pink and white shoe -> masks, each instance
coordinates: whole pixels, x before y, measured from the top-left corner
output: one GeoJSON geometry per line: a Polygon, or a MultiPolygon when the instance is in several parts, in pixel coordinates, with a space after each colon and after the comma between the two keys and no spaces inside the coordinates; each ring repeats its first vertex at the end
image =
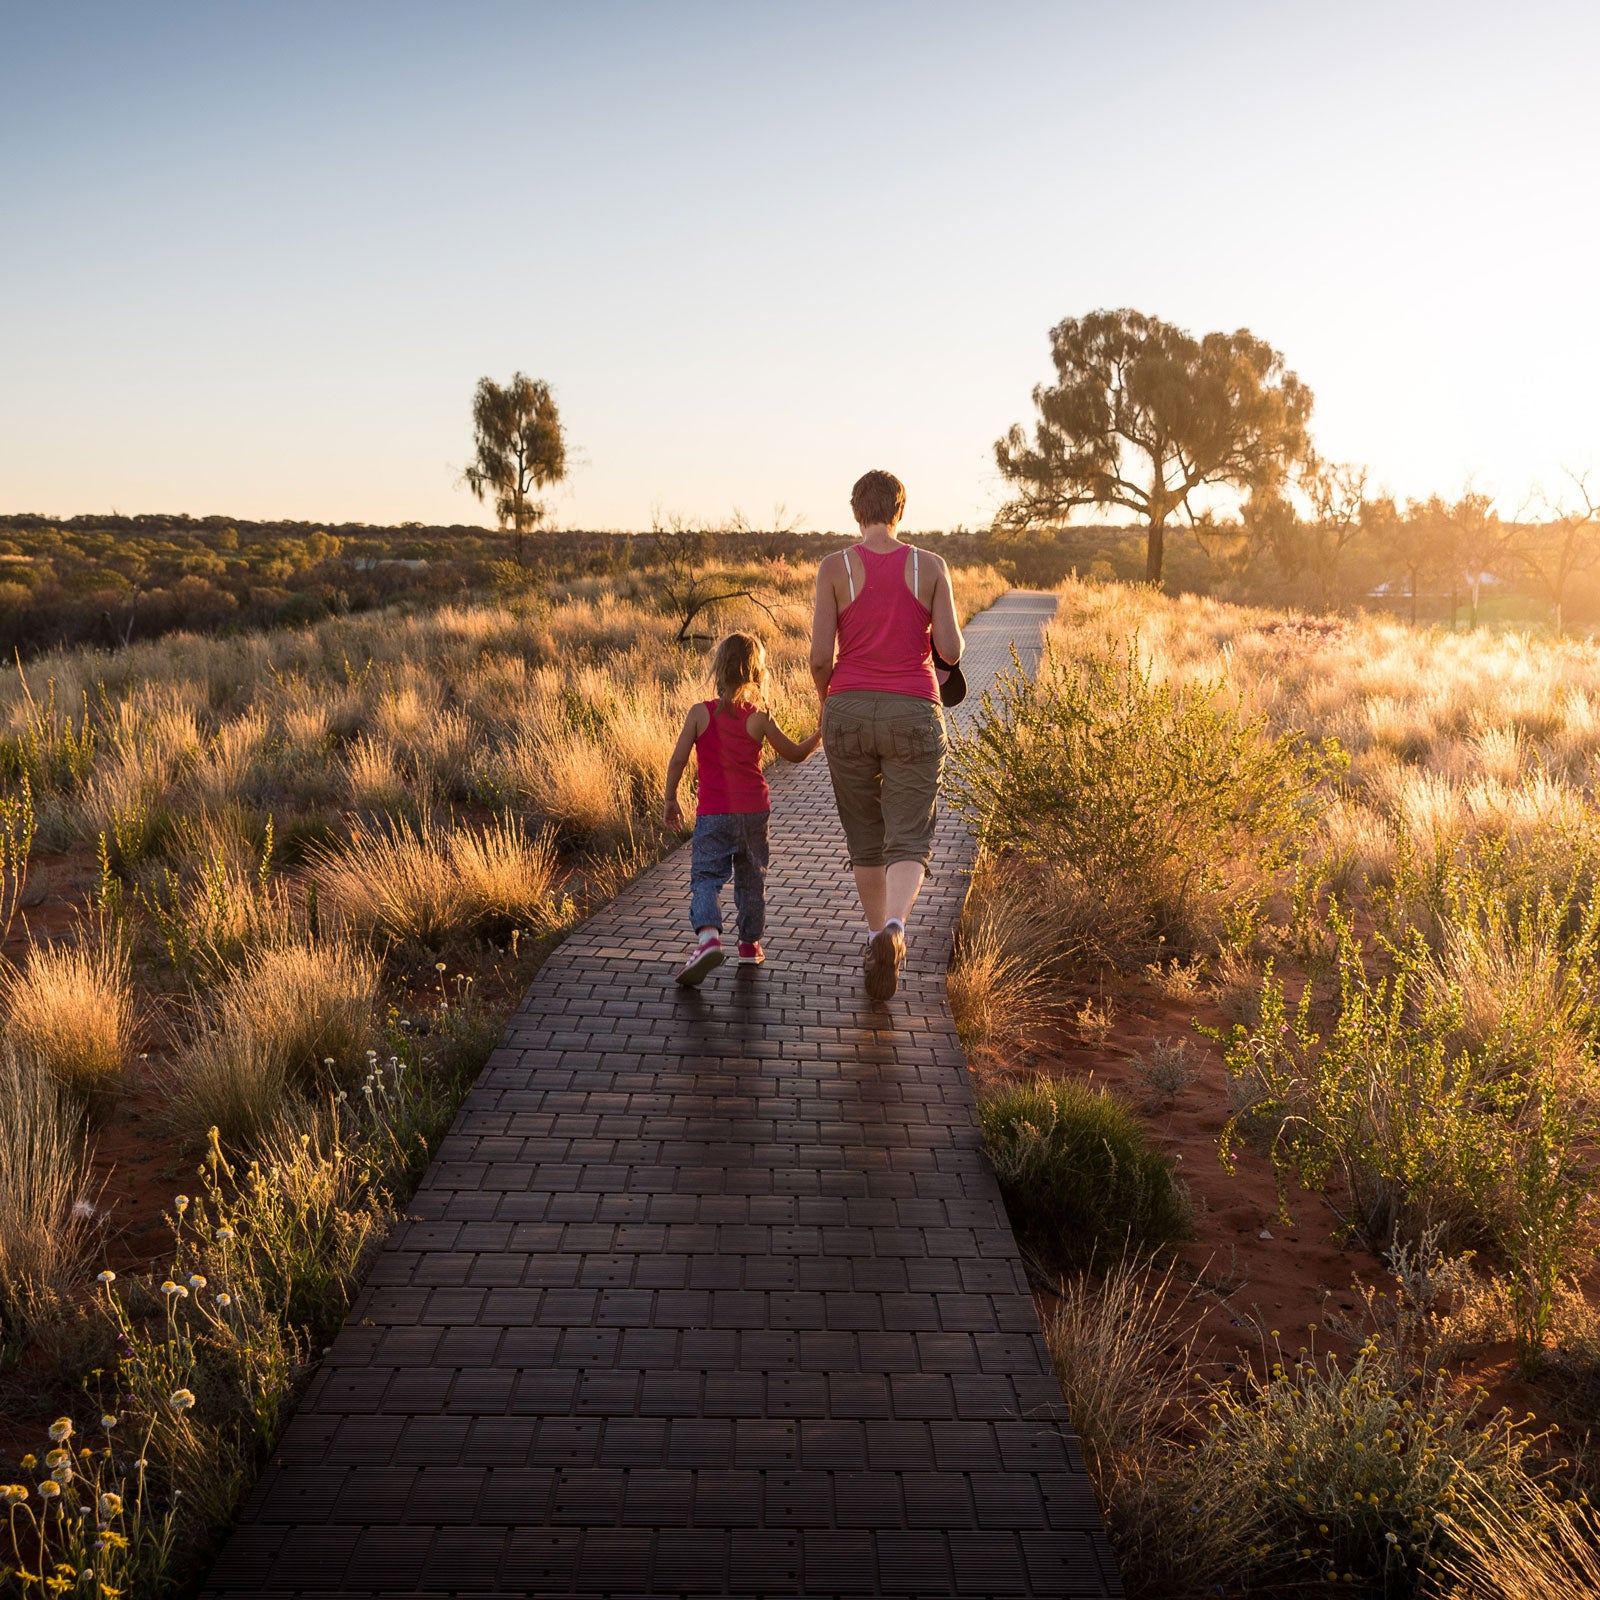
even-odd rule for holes
{"type": "Polygon", "coordinates": [[[762,944],[758,942],[741,942],[738,947],[738,965],[758,965],[763,963],[765,959],[765,953],[762,944]]]}
{"type": "Polygon", "coordinates": [[[685,986],[698,986],[710,972],[723,963],[725,958],[720,937],[712,933],[700,940],[692,949],[686,962],[675,975],[676,983],[685,986]]]}

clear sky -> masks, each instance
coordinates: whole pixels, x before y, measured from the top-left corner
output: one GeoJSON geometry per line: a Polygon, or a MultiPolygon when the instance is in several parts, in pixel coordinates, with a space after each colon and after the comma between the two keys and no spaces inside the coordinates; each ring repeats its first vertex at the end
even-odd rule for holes
{"type": "Polygon", "coordinates": [[[241,4],[171,0],[0,0],[0,511],[166,511],[377,522],[490,520],[460,486],[474,381],[523,369],[553,385],[578,461],[552,508],[561,526],[641,527],[655,511],[716,520],[737,505],[759,523],[781,502],[815,528],[844,525],[849,482],[874,465],[908,481],[910,527],[985,523],[1003,496],[991,448],[1049,373],[1047,329],[1063,316],[1128,304],[1201,332],[1245,326],[1274,343],[1317,394],[1314,428],[1326,455],[1363,461],[1399,494],[1458,489],[1470,473],[1512,510],[1531,484],[1600,460],[1600,130],[1594,116],[1600,6],[1585,4],[1028,3],[1024,0],[671,3],[354,0],[241,4]]]}

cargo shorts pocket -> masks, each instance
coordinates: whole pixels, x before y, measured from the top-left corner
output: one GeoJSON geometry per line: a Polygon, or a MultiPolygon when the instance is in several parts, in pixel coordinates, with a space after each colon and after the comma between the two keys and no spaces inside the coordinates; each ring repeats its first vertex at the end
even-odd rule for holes
{"type": "Polygon", "coordinates": [[[825,709],[823,720],[823,746],[826,753],[844,758],[855,758],[870,753],[865,744],[863,723],[858,719],[848,715],[829,714],[825,709]]]}
{"type": "Polygon", "coordinates": [[[924,722],[907,720],[894,722],[889,728],[890,744],[894,755],[899,761],[924,761],[934,750],[933,732],[924,722]]]}

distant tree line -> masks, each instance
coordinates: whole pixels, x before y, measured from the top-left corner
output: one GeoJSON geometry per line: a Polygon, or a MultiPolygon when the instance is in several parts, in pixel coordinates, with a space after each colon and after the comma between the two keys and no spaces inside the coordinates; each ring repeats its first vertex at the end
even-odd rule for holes
{"type": "MultiPolygon", "coordinates": [[[[583,577],[659,573],[676,540],[700,561],[723,565],[812,560],[845,542],[845,535],[805,532],[786,524],[762,530],[736,513],[716,528],[677,524],[637,533],[542,530],[528,564],[516,561],[514,533],[475,526],[327,524],[170,515],[51,517],[27,514],[0,515],[0,656],[30,656],[55,647],[82,645],[114,647],[179,631],[228,632],[304,624],[329,616],[395,604],[425,606],[583,577]]],[[[941,535],[956,562],[996,561],[1021,583],[1054,583],[1087,557],[1082,529],[1069,544],[1048,536],[941,535]]],[[[1106,553],[1127,542],[1122,532],[1109,530],[1106,553]]]]}

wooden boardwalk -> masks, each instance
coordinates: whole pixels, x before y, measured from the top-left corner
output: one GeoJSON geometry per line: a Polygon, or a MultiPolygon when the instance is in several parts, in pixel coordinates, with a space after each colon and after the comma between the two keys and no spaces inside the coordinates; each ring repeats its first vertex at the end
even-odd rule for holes
{"type": "MultiPolygon", "coordinates": [[[[1012,1235],[982,1149],[969,1080],[944,997],[944,973],[972,847],[958,819],[941,819],[932,877],[913,921],[905,986],[887,1006],[868,1003],[860,987],[863,936],[822,756],[775,777],[766,966],[719,969],[699,992],[677,990],[669,974],[686,943],[688,850],[679,850],[578,930],[546,964],[476,1086],[286,1433],[209,1580],[212,1596],[1104,1596],[1122,1592],[1078,1449],[1059,1415],[1060,1398],[1012,1235]]],[[[970,625],[967,671],[974,699],[1016,648],[1031,663],[1054,597],[1013,592],[970,625]]]]}

